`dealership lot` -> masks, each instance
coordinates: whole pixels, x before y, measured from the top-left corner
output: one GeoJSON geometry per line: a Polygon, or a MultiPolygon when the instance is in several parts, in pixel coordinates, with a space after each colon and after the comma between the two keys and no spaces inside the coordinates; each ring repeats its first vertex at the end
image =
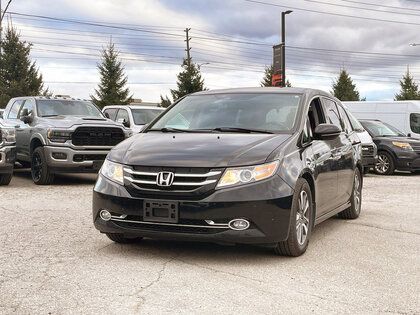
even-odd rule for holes
{"type": "Polygon", "coordinates": [[[10,186],[0,188],[0,212],[2,219],[0,231],[0,313],[112,313],[131,314],[137,312],[146,313],[288,313],[307,312],[373,313],[382,312],[412,314],[420,312],[419,294],[420,288],[419,262],[420,258],[420,176],[402,173],[391,176],[367,175],[364,182],[362,214],[358,220],[348,221],[332,218],[315,228],[307,254],[297,258],[277,257],[267,248],[243,246],[228,247],[211,244],[147,240],[133,245],[117,245],[94,229],[91,217],[91,198],[95,175],[59,175],[55,186],[34,186],[27,170],[17,170],[10,186]]]}

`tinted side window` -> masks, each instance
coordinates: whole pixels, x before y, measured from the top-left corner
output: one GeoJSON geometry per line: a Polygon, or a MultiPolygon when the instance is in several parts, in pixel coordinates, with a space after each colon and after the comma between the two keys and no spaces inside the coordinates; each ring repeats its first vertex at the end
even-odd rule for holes
{"type": "Polygon", "coordinates": [[[343,107],[339,104],[337,106],[338,108],[342,123],[343,131],[344,129],[346,133],[349,133],[353,131],[353,129],[350,122],[346,112],[343,107]]]}
{"type": "Polygon", "coordinates": [[[341,127],[340,117],[336,104],[332,101],[328,99],[323,99],[323,101],[326,111],[326,115],[328,118],[328,122],[337,126],[342,130],[343,130],[342,125],[341,127]]]}
{"type": "Polygon", "coordinates": [[[420,134],[420,114],[416,113],[411,113],[410,116],[410,127],[412,132],[420,134]]]}
{"type": "Polygon", "coordinates": [[[17,119],[19,111],[20,108],[23,102],[22,100],[17,100],[19,101],[15,101],[10,110],[8,116],[9,119],[17,119]]]}
{"type": "Polygon", "coordinates": [[[106,109],[104,112],[108,114],[110,119],[114,120],[115,121],[116,119],[117,109],[106,109]]]}
{"type": "Polygon", "coordinates": [[[29,99],[30,100],[26,100],[24,104],[21,108],[19,112],[18,118],[20,118],[21,115],[24,109],[26,109],[28,110],[28,114],[31,115],[34,111],[34,103],[33,101],[29,99]]]}

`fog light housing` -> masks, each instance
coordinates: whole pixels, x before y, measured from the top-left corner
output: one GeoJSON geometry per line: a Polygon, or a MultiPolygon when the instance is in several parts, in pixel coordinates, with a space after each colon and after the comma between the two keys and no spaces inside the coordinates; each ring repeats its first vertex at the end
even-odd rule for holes
{"type": "Polygon", "coordinates": [[[67,159],[67,154],[65,153],[58,152],[54,152],[53,151],[52,156],[54,159],[63,160],[67,159]]]}
{"type": "Polygon", "coordinates": [[[107,221],[111,220],[111,213],[109,211],[105,210],[101,210],[100,213],[100,218],[105,221],[107,221]]]}
{"type": "Polygon", "coordinates": [[[248,229],[250,225],[249,221],[248,221],[244,219],[232,219],[228,224],[230,229],[235,230],[239,230],[237,231],[244,230],[248,229]]]}

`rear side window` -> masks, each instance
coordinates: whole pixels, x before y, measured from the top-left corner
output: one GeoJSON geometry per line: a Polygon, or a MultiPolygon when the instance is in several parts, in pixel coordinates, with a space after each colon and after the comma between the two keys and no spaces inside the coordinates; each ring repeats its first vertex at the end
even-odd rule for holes
{"type": "Polygon", "coordinates": [[[326,115],[328,119],[329,123],[333,124],[337,126],[342,130],[343,130],[340,120],[340,116],[338,112],[337,106],[336,106],[335,102],[332,101],[324,98],[323,101],[326,111],[326,115]]]}
{"type": "Polygon", "coordinates": [[[411,113],[410,116],[410,127],[411,131],[415,133],[420,134],[420,114],[418,113],[411,113]]]}
{"type": "Polygon", "coordinates": [[[106,113],[108,114],[110,119],[115,121],[116,119],[117,109],[111,108],[113,109],[107,109],[103,112],[106,113]]]}
{"type": "Polygon", "coordinates": [[[23,102],[23,100],[19,100],[15,101],[10,110],[8,116],[9,119],[17,119],[19,111],[20,108],[23,102]]]}

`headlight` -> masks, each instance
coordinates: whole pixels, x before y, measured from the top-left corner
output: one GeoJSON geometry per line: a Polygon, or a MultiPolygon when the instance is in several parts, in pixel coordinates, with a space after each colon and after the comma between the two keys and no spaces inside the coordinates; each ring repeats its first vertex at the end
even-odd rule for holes
{"type": "Polygon", "coordinates": [[[47,135],[48,139],[53,142],[58,142],[63,143],[71,139],[72,133],[71,131],[52,130],[48,130],[47,135]]]}
{"type": "Polygon", "coordinates": [[[101,174],[107,178],[121,185],[123,185],[123,166],[120,164],[112,162],[106,159],[104,162],[100,171],[101,174]]]}
{"type": "Polygon", "coordinates": [[[413,151],[413,150],[410,144],[409,143],[399,142],[392,142],[392,144],[399,147],[404,150],[409,151],[413,151]]]}
{"type": "Polygon", "coordinates": [[[16,141],[16,133],[14,128],[1,128],[1,133],[0,142],[4,141],[7,143],[15,143],[16,141]]]}
{"type": "Polygon", "coordinates": [[[217,186],[218,187],[225,187],[250,183],[266,179],[274,175],[278,169],[279,161],[275,161],[273,162],[261,165],[245,167],[237,168],[230,168],[225,171],[217,186]]]}

